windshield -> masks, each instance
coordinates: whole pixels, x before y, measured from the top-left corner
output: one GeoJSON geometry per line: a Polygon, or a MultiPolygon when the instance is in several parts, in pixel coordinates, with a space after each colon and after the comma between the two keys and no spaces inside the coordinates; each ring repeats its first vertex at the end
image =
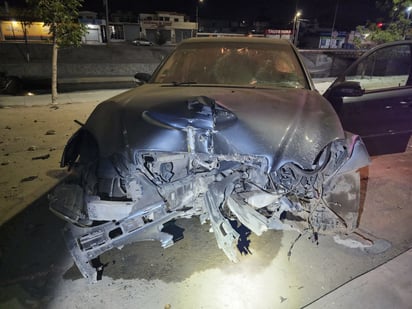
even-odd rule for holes
{"type": "Polygon", "coordinates": [[[220,45],[214,44],[184,44],[177,48],[174,52],[158,70],[153,77],[152,82],[157,83],[172,83],[176,85],[191,84],[232,85],[254,87],[280,87],[307,88],[307,81],[300,65],[291,47],[287,45],[263,44],[251,44],[248,46],[238,46],[235,44],[220,45]]]}

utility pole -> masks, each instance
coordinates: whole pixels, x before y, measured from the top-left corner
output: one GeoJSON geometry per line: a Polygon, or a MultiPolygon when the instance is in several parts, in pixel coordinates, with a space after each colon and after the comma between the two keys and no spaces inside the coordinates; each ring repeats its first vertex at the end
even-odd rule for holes
{"type": "Polygon", "coordinates": [[[293,21],[293,44],[296,46],[298,42],[299,29],[300,25],[300,19],[299,19],[302,13],[301,11],[296,11],[293,21]]]}
{"type": "Polygon", "coordinates": [[[197,1],[196,8],[196,16],[197,32],[198,32],[200,27],[199,26],[199,5],[203,3],[204,0],[195,0],[197,1]]]}
{"type": "Polygon", "coordinates": [[[106,30],[105,28],[106,36],[106,43],[109,44],[110,42],[110,37],[109,20],[109,15],[108,0],[103,0],[104,6],[105,6],[106,18],[106,30]]]}
{"type": "Polygon", "coordinates": [[[333,21],[331,32],[330,40],[329,44],[329,48],[331,48],[332,41],[334,29],[335,27],[336,19],[338,8],[338,6],[339,0],[337,0],[335,10],[333,21]]]}

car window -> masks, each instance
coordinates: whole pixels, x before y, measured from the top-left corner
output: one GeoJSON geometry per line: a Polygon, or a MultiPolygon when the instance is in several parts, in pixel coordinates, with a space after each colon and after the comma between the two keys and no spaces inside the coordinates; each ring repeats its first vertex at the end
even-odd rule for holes
{"type": "Polygon", "coordinates": [[[346,81],[356,81],[360,83],[362,88],[366,91],[370,91],[396,87],[401,87],[408,84],[409,75],[411,67],[411,62],[410,45],[397,45],[380,49],[368,56],[351,69],[346,75],[346,81]]]}
{"type": "Polygon", "coordinates": [[[307,88],[307,81],[300,65],[292,49],[288,46],[280,46],[277,49],[272,46],[259,45],[255,46],[205,46],[190,46],[186,48],[180,48],[175,51],[157,72],[154,77],[153,82],[158,83],[186,83],[207,84],[230,85],[241,85],[259,87],[282,87],[307,88]]]}

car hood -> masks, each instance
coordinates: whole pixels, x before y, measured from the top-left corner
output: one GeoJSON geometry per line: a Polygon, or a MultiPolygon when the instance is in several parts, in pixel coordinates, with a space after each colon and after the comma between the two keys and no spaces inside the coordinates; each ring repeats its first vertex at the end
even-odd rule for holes
{"type": "Polygon", "coordinates": [[[219,154],[240,154],[259,155],[267,157],[270,169],[275,169],[287,162],[293,161],[306,169],[310,169],[319,153],[327,144],[336,139],[344,138],[344,134],[338,118],[328,102],[315,91],[291,88],[265,89],[226,87],[174,86],[147,84],[126,92],[99,104],[90,116],[84,127],[95,137],[101,156],[107,157],[113,154],[131,150],[135,151],[146,150],[154,151],[185,152],[189,151],[219,154]],[[195,132],[195,139],[204,141],[193,144],[188,138],[189,129],[195,132]]]}

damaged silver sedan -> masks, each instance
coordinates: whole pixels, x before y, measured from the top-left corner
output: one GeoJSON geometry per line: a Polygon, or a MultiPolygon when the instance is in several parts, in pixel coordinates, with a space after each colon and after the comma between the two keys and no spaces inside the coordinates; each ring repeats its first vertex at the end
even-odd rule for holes
{"type": "Polygon", "coordinates": [[[65,183],[58,186],[50,197],[50,209],[69,222],[64,232],[66,243],[82,275],[92,282],[96,280],[98,271],[92,261],[104,252],[137,241],[158,240],[164,248],[173,245],[173,236],[163,231],[164,224],[175,219],[197,216],[204,224],[210,224],[219,248],[235,263],[240,255],[236,247],[239,237],[235,227],[242,224],[259,236],[268,229],[308,231],[314,234],[349,234],[356,228],[358,219],[360,182],[357,170],[369,163],[369,156],[361,138],[343,130],[340,121],[331,104],[316,91],[296,50],[288,41],[259,38],[205,38],[185,40],[159,67],[152,76],[136,74],[142,85],[99,104],[86,122],[70,139],[64,151],[61,164],[70,168],[72,173],[65,183]]]}

